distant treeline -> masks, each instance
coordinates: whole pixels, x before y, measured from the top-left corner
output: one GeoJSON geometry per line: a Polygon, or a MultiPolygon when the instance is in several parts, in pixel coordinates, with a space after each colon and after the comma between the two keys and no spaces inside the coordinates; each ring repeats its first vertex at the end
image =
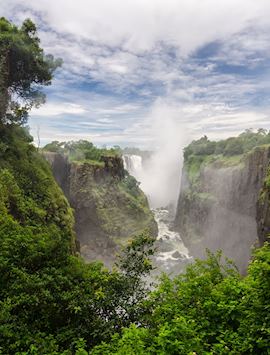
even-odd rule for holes
{"type": "Polygon", "coordinates": [[[220,155],[229,156],[240,155],[249,151],[255,147],[267,144],[270,144],[270,131],[261,128],[255,132],[251,129],[246,130],[237,137],[231,137],[227,139],[218,141],[210,141],[207,136],[203,136],[203,137],[197,140],[192,141],[184,150],[184,155],[185,159],[192,155],[220,155]]]}
{"type": "Polygon", "coordinates": [[[120,146],[116,145],[111,148],[104,147],[100,148],[96,147],[92,142],[85,140],[81,140],[77,141],[71,141],[65,142],[53,141],[43,147],[43,150],[51,152],[59,153],[68,155],[70,160],[75,161],[89,160],[94,161],[101,162],[103,156],[119,156],[127,154],[130,155],[138,155],[146,159],[150,157],[152,153],[151,151],[142,150],[138,148],[134,147],[129,147],[121,148],[120,146]]]}
{"type": "Polygon", "coordinates": [[[44,146],[43,150],[52,152],[65,154],[68,155],[70,160],[75,161],[89,160],[93,161],[102,162],[102,157],[107,156],[113,156],[120,155],[118,149],[112,148],[109,149],[105,148],[98,148],[92,143],[86,140],[81,140],[77,141],[73,141],[65,142],[54,141],[44,146]]]}

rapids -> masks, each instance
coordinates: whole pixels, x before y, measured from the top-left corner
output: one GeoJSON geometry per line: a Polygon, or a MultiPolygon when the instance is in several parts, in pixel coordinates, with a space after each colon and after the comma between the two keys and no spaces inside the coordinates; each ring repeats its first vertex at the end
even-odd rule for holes
{"type": "MultiPolygon", "coordinates": [[[[155,246],[157,250],[153,260],[158,274],[163,271],[168,273],[177,274],[184,270],[184,266],[192,259],[189,255],[188,250],[183,243],[180,234],[172,229],[172,227],[174,216],[173,212],[168,208],[161,207],[159,208],[152,209],[158,226],[158,234],[155,246]]],[[[135,155],[123,155],[124,166],[126,170],[140,182],[140,178],[142,175],[143,170],[142,157],[135,155]]],[[[148,195],[149,202],[151,208],[151,199],[148,195]]],[[[143,188],[143,183],[141,187],[143,188]]]]}

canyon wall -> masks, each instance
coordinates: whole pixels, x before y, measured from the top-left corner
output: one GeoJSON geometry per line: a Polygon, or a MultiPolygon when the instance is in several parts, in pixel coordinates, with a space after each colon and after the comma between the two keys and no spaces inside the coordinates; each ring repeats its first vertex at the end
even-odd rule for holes
{"type": "Polygon", "coordinates": [[[146,230],[153,236],[157,236],[157,226],[145,196],[139,188],[135,179],[127,174],[124,169],[122,158],[117,156],[111,157],[104,157],[102,163],[84,162],[69,162],[68,158],[64,155],[56,153],[46,152],[45,157],[50,163],[56,180],[61,187],[74,210],[75,216],[75,229],[77,237],[80,243],[80,248],[82,256],[89,261],[94,260],[102,260],[106,265],[110,266],[115,259],[115,254],[121,245],[125,243],[128,239],[146,230]]]}
{"type": "Polygon", "coordinates": [[[175,221],[175,228],[180,233],[183,240],[192,255],[196,257],[204,257],[206,248],[213,250],[222,249],[224,254],[235,261],[241,272],[245,271],[251,255],[252,247],[263,244],[270,230],[270,220],[269,187],[267,183],[268,169],[270,158],[270,147],[262,146],[254,149],[245,155],[227,158],[198,158],[184,162],[180,194],[175,221]]]}

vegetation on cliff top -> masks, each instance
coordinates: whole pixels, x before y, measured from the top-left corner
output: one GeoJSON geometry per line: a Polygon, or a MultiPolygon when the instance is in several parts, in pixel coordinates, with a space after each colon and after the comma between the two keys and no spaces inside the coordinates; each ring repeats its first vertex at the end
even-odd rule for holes
{"type": "Polygon", "coordinates": [[[120,156],[118,149],[110,148],[112,149],[103,148],[99,148],[93,145],[93,143],[86,140],[80,140],[78,141],[74,141],[64,142],[54,141],[44,146],[42,150],[46,151],[63,154],[67,155],[70,161],[74,161],[83,163],[86,162],[93,164],[93,165],[104,166],[104,157],[111,157],[120,156]]]}
{"type": "Polygon", "coordinates": [[[73,190],[82,190],[84,195],[83,199],[93,202],[95,206],[97,215],[99,228],[108,236],[114,240],[117,244],[125,242],[131,237],[147,229],[151,235],[156,235],[157,229],[153,214],[149,207],[147,199],[135,178],[129,175],[127,171],[124,171],[120,148],[115,147],[110,149],[102,148],[98,148],[88,141],[84,140],[73,142],[59,142],[55,141],[48,144],[43,148],[43,151],[65,154],[71,162],[78,164],[84,164],[79,171],[83,175],[88,175],[87,183],[84,181],[84,186],[74,185],[73,190]],[[91,166],[99,169],[105,167],[107,162],[110,173],[106,177],[97,181],[92,173],[91,166]]]}
{"type": "Polygon", "coordinates": [[[205,136],[197,140],[192,141],[184,150],[184,163],[190,181],[195,183],[199,175],[201,167],[211,164],[214,164],[219,167],[229,167],[241,164],[245,155],[252,151],[254,148],[270,144],[270,131],[263,129],[258,129],[256,133],[252,129],[248,129],[236,137],[231,137],[227,139],[218,141],[211,141],[205,136]]]}
{"type": "Polygon", "coordinates": [[[201,138],[190,143],[184,150],[184,158],[187,159],[192,155],[201,156],[218,155],[222,155],[228,157],[239,155],[246,153],[250,151],[255,147],[267,144],[270,144],[270,132],[264,129],[260,129],[256,132],[250,129],[248,129],[236,137],[231,137],[227,139],[218,141],[211,141],[205,136],[201,138]]]}

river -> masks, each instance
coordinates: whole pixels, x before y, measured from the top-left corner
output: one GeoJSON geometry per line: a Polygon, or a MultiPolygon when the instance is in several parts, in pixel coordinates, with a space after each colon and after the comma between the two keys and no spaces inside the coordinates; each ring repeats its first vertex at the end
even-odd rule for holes
{"type": "MultiPolygon", "coordinates": [[[[185,268],[185,267],[192,259],[189,255],[188,251],[183,242],[179,233],[173,230],[172,225],[173,225],[174,213],[169,209],[163,207],[152,209],[158,226],[158,235],[155,244],[157,250],[154,259],[154,265],[156,268],[156,274],[160,274],[162,271],[174,275],[182,272],[185,268]]],[[[137,155],[124,155],[123,158],[125,169],[139,181],[143,171],[142,158],[137,155]]],[[[149,199],[150,207],[151,205],[151,199],[149,199]]],[[[141,186],[143,190],[143,183],[141,186]]],[[[147,191],[144,191],[147,194],[147,191]]]]}

